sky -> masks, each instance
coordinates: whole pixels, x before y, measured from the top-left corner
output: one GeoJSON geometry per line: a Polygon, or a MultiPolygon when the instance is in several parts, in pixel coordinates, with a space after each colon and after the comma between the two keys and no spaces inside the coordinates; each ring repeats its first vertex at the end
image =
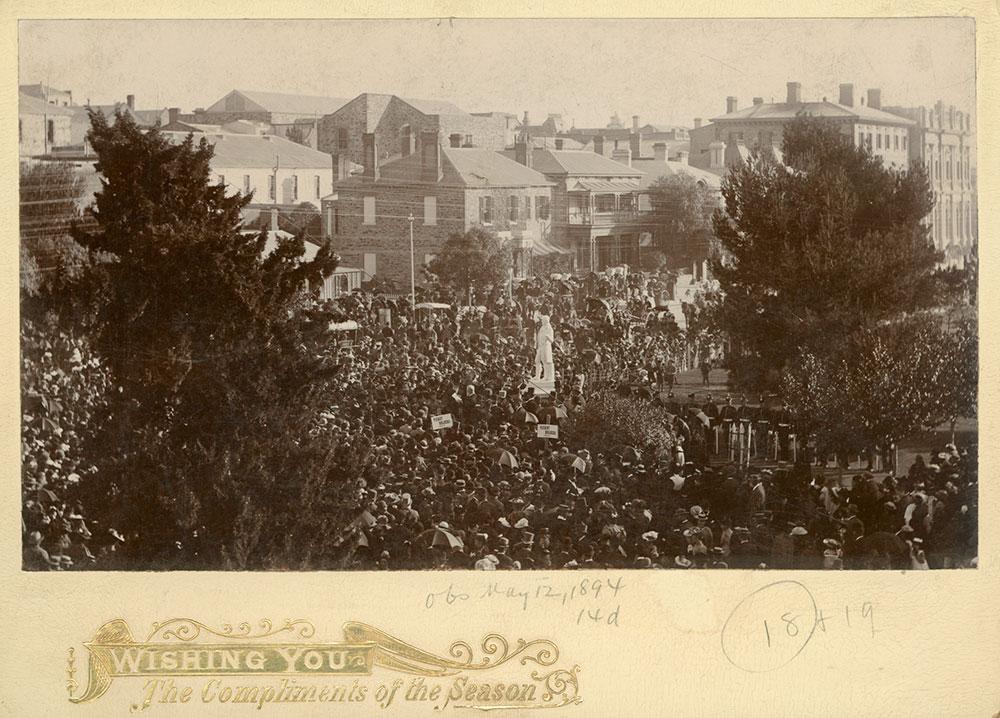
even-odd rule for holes
{"type": "Polygon", "coordinates": [[[627,125],[635,113],[645,122],[691,126],[695,117],[710,118],[725,113],[726,96],[737,96],[740,108],[750,104],[754,96],[783,101],[788,80],[801,82],[803,100],[837,99],[840,82],[854,83],[856,101],[869,88],[881,88],[883,105],[931,105],[938,100],[974,112],[975,84],[975,27],[972,19],[916,18],[911,19],[729,20],[427,20],[31,20],[19,24],[19,82],[72,90],[76,103],[110,104],[134,93],[138,110],[175,106],[186,112],[210,105],[235,88],[352,98],[363,92],[385,92],[413,98],[448,100],[469,111],[529,112],[533,123],[554,112],[579,127],[605,126],[616,112],[627,125]]]}

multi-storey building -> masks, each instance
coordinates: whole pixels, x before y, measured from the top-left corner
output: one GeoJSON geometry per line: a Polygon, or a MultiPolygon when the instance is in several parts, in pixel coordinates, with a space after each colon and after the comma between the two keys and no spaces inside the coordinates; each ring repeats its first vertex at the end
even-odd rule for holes
{"type": "Polygon", "coordinates": [[[443,137],[450,148],[478,148],[490,150],[503,150],[507,144],[509,118],[501,113],[473,115],[448,102],[403,98],[393,95],[363,93],[333,112],[323,117],[318,124],[318,149],[358,164],[364,164],[363,135],[372,133],[380,153],[379,160],[383,162],[392,158],[407,156],[418,151],[422,133],[431,132],[443,137]]]}
{"type": "Polygon", "coordinates": [[[419,143],[419,151],[409,152],[410,145],[404,143],[402,157],[383,163],[376,132],[365,132],[361,140],[363,173],[336,181],[333,194],[323,200],[324,233],[331,238],[333,247],[347,265],[363,268],[366,277],[389,278],[401,287],[409,287],[411,266],[410,231],[413,237],[412,260],[416,267],[416,281],[421,282],[421,267],[430,262],[450,235],[463,233],[475,226],[483,226],[514,243],[515,261],[522,269],[534,247],[546,252],[551,246],[545,241],[551,221],[552,185],[543,175],[489,148],[444,146],[438,130],[423,131],[419,143]]]}
{"type": "Polygon", "coordinates": [[[977,220],[977,196],[975,182],[975,148],[971,116],[952,106],[945,107],[940,100],[933,108],[919,107],[886,107],[887,111],[911,119],[915,124],[909,128],[910,161],[923,164],[930,181],[935,200],[935,206],[929,219],[933,241],[937,249],[945,253],[945,262],[961,266],[976,250],[978,233],[977,220]]]}
{"type": "Polygon", "coordinates": [[[19,85],[19,92],[36,98],[44,101],[50,104],[62,107],[68,107],[73,105],[72,92],[68,90],[60,90],[53,88],[41,83],[29,85],[19,85]]]}
{"type": "Polygon", "coordinates": [[[835,124],[857,146],[865,146],[888,166],[906,169],[910,163],[909,130],[915,123],[911,120],[883,110],[881,106],[881,90],[869,89],[866,102],[855,103],[853,84],[841,84],[839,102],[828,101],[826,97],[819,101],[804,101],[801,96],[801,84],[789,81],[785,103],[765,103],[761,97],[755,97],[750,107],[739,109],[737,97],[727,97],[725,114],[712,119],[711,124],[698,126],[688,132],[691,139],[690,163],[694,166],[720,173],[744,158],[753,147],[780,148],[785,127],[800,116],[823,118],[835,124]]]}
{"type": "Polygon", "coordinates": [[[529,152],[524,151],[524,144],[503,154],[541,173],[552,183],[552,239],[555,245],[573,251],[575,271],[600,271],[608,267],[626,264],[637,267],[644,225],[638,204],[642,172],[604,156],[599,137],[597,151],[534,149],[529,152]]]}
{"type": "Polygon", "coordinates": [[[54,148],[70,144],[71,130],[72,110],[23,93],[19,93],[18,115],[19,129],[19,156],[23,158],[50,154],[54,148]]]}

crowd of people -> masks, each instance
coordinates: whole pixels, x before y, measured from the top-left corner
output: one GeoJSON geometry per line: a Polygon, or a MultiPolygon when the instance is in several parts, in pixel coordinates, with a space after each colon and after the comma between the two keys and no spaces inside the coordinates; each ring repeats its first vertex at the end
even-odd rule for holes
{"type": "MultiPolygon", "coordinates": [[[[642,282],[616,276],[585,280],[535,280],[482,306],[412,309],[408,300],[355,292],[332,301],[341,319],[329,345],[340,367],[340,388],[309,431],[334,446],[341,466],[350,467],[347,520],[331,541],[342,569],[741,568],[937,568],[970,566],[977,554],[977,468],[975,447],[943,446],[900,476],[858,475],[849,483],[823,477],[806,452],[789,456],[786,436],[778,438],[775,456],[758,450],[755,462],[736,460],[713,443],[715,428],[740,419],[757,422],[764,437],[780,434],[788,410],[691,391],[685,396],[676,384],[680,367],[686,365],[680,333],[642,282]],[[661,407],[672,434],[671,446],[587,446],[573,427],[588,405],[610,394],[661,407]],[[538,395],[528,380],[533,371],[536,320],[549,314],[555,331],[556,391],[538,395]],[[539,438],[538,424],[559,426],[558,438],[539,438]]],[[[98,362],[69,338],[33,336],[27,344],[42,349],[24,357],[23,462],[25,568],[62,570],[93,567],[123,539],[111,526],[91,532],[81,507],[63,498],[94,469],[79,459],[78,448],[89,432],[88,420],[108,381],[98,362]]]]}

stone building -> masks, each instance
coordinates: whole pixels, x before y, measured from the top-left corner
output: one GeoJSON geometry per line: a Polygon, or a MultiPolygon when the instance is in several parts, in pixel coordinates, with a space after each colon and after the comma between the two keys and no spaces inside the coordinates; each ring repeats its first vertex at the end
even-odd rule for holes
{"type": "Polygon", "coordinates": [[[333,155],[337,155],[357,164],[364,164],[363,134],[374,134],[381,161],[407,156],[419,150],[420,138],[424,132],[438,133],[449,148],[473,147],[490,150],[503,150],[507,145],[509,117],[502,113],[470,114],[448,102],[403,98],[393,95],[363,93],[335,111],[323,117],[318,124],[318,148],[333,155]]]}
{"type": "Polygon", "coordinates": [[[868,89],[867,105],[864,98],[856,104],[853,84],[841,84],[838,103],[826,100],[808,101],[802,99],[800,82],[788,82],[785,102],[765,103],[761,97],[755,97],[750,107],[739,109],[738,98],[731,96],[726,99],[726,113],[712,119],[711,124],[701,126],[698,120],[690,131],[690,165],[723,174],[729,166],[739,162],[756,146],[774,148],[779,154],[785,127],[799,116],[824,118],[837,124],[840,129],[856,146],[865,145],[888,166],[907,169],[910,161],[909,130],[914,124],[913,120],[882,110],[880,89],[868,89]]]}
{"type": "Polygon", "coordinates": [[[915,122],[909,129],[910,162],[919,162],[926,168],[935,200],[935,207],[929,220],[935,248],[945,253],[946,264],[961,265],[975,252],[978,237],[975,145],[971,116],[939,101],[932,108],[920,107],[886,107],[887,111],[907,118],[915,122]]]}
{"type": "Polygon", "coordinates": [[[73,112],[68,108],[52,104],[33,96],[19,93],[18,111],[19,137],[18,156],[23,158],[50,154],[54,148],[69,145],[71,140],[71,124],[73,112]]]}
{"type": "Polygon", "coordinates": [[[403,157],[382,163],[377,132],[364,132],[361,143],[363,172],[335,182],[333,194],[323,199],[324,232],[345,264],[363,268],[366,280],[376,276],[394,281],[401,289],[409,287],[411,263],[410,234],[412,217],[413,253],[417,284],[422,280],[421,266],[428,264],[451,234],[465,232],[475,226],[485,227],[514,243],[516,273],[523,273],[527,257],[536,247],[548,249],[545,239],[550,225],[551,184],[543,175],[492,150],[475,147],[456,147],[444,142],[438,130],[424,130],[419,140],[419,151],[406,151],[418,143],[403,146],[403,157]]]}

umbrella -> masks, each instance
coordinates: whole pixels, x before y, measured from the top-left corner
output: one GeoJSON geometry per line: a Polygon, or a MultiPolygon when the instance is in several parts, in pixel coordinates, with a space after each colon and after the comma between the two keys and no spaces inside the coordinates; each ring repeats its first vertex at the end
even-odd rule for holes
{"type": "Polygon", "coordinates": [[[447,524],[443,522],[435,528],[435,532],[431,544],[432,547],[443,547],[451,549],[457,548],[464,549],[464,543],[460,538],[451,533],[447,524]]]}
{"type": "Polygon", "coordinates": [[[538,417],[534,414],[522,408],[515,412],[514,417],[515,421],[526,423],[539,423],[538,417]]]}
{"type": "Polygon", "coordinates": [[[519,464],[515,456],[510,452],[506,450],[500,450],[497,457],[497,463],[502,466],[507,466],[512,469],[518,468],[519,464]]]}

